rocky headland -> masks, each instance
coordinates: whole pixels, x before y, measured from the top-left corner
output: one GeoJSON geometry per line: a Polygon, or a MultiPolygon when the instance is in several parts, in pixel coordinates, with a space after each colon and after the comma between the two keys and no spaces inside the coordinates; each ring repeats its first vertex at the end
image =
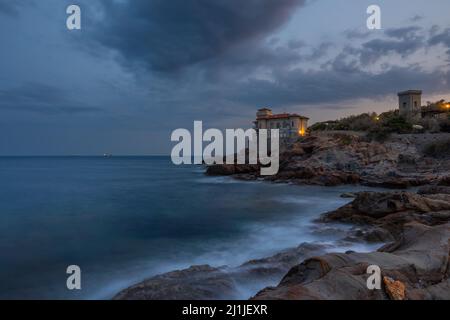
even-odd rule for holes
{"type": "Polygon", "coordinates": [[[378,250],[368,253],[349,252],[333,253],[333,247],[320,244],[304,243],[268,258],[252,260],[236,267],[203,265],[175,271],[153,277],[126,289],[117,294],[113,299],[227,299],[242,298],[242,288],[256,288],[246,297],[259,300],[270,299],[295,300],[318,299],[450,299],[450,267],[449,263],[450,241],[450,154],[432,158],[423,152],[424,145],[429,144],[431,139],[448,139],[448,136],[408,135],[393,137],[384,143],[368,142],[362,136],[334,134],[301,138],[281,154],[280,171],[276,176],[265,178],[259,176],[257,166],[215,165],[208,168],[207,175],[231,175],[240,179],[263,179],[271,181],[330,186],[342,184],[361,184],[401,189],[416,187],[408,190],[365,192],[342,195],[352,198],[351,202],[331,212],[325,213],[316,221],[321,231],[336,223],[351,224],[351,228],[342,235],[341,242],[381,243],[378,250]],[[382,274],[382,289],[370,291],[367,286],[367,268],[371,265],[379,266],[382,274]],[[262,283],[279,283],[261,290],[262,283]]]}
{"type": "Polygon", "coordinates": [[[261,179],[277,182],[289,182],[297,184],[307,184],[329,186],[348,184],[361,184],[369,186],[401,189],[416,186],[431,184],[440,179],[446,172],[450,172],[450,155],[431,156],[426,153],[427,146],[436,142],[450,143],[450,134],[446,133],[436,134],[393,134],[385,142],[370,141],[366,136],[356,132],[324,132],[301,138],[281,148],[279,173],[272,176],[260,176],[260,171],[258,165],[243,165],[223,164],[208,166],[207,175],[223,175],[232,176],[238,179],[250,180],[261,179]]]}

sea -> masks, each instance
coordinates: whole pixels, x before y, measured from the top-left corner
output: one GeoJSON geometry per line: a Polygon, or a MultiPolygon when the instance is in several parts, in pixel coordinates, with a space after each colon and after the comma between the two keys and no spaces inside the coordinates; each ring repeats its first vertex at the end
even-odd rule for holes
{"type": "Polygon", "coordinates": [[[305,242],[335,245],[334,251],[347,250],[366,251],[373,250],[374,246],[355,244],[352,248],[339,246],[339,236],[314,231],[321,227],[313,221],[323,213],[337,208],[352,200],[339,197],[343,193],[363,190],[360,186],[329,187],[305,186],[257,181],[241,181],[228,177],[207,177],[203,166],[175,166],[169,157],[115,157],[0,157],[0,299],[110,299],[122,289],[154,275],[199,264],[237,266],[251,259],[266,257],[305,242]],[[69,276],[66,269],[72,265],[79,266],[81,271],[81,290],[68,290],[66,283],[69,276]]]}

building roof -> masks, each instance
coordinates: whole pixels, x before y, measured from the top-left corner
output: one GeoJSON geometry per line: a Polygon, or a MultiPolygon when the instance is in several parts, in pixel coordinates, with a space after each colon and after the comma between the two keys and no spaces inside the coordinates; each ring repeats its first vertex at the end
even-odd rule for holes
{"type": "Polygon", "coordinates": [[[450,103],[445,103],[445,102],[439,105],[422,106],[421,110],[423,114],[424,113],[432,113],[436,114],[441,113],[449,113],[450,111],[450,103]]]}
{"type": "Polygon", "coordinates": [[[265,120],[280,119],[299,118],[308,120],[309,118],[296,114],[282,113],[284,114],[279,114],[269,115],[261,117],[258,117],[257,120],[265,120]]]}
{"type": "Polygon", "coordinates": [[[406,90],[408,91],[403,91],[398,93],[398,96],[411,95],[421,95],[422,93],[422,91],[420,90],[406,90]]]}

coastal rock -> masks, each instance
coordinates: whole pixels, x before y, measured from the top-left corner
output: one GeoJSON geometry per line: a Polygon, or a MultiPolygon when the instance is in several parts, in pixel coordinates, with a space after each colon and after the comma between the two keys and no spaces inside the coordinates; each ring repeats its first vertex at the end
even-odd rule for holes
{"type": "Polygon", "coordinates": [[[324,253],[326,249],[330,249],[331,246],[327,245],[310,243],[304,243],[295,248],[285,250],[270,257],[259,259],[250,260],[233,270],[234,275],[242,278],[253,277],[257,277],[271,275],[269,276],[276,275],[283,276],[291,267],[301,262],[305,259],[312,256],[324,253]]]}
{"type": "Polygon", "coordinates": [[[395,240],[391,233],[387,230],[380,227],[372,226],[359,226],[361,227],[352,228],[349,233],[344,239],[346,241],[355,242],[359,242],[362,240],[369,243],[383,243],[390,242],[395,240]]]}
{"type": "MultiPolygon", "coordinates": [[[[406,192],[360,192],[352,202],[332,212],[327,213],[321,218],[322,222],[355,222],[359,224],[352,228],[343,241],[390,242],[374,252],[360,253],[349,251],[345,253],[328,253],[333,248],[318,244],[303,244],[296,248],[289,249],[267,258],[251,260],[237,267],[227,267],[215,268],[208,266],[194,266],[184,270],[174,271],[154,277],[120,292],[114,299],[241,299],[259,291],[253,299],[450,299],[449,266],[450,220],[450,194],[417,194],[406,192]],[[367,290],[367,268],[370,264],[380,266],[382,272],[383,286],[382,290],[367,290]],[[278,283],[277,287],[266,287],[278,283]]],[[[338,224],[320,228],[323,233],[328,229],[335,233],[338,224]]]]}
{"type": "Polygon", "coordinates": [[[379,188],[396,189],[406,189],[412,186],[412,185],[416,185],[416,182],[411,183],[411,181],[403,179],[386,179],[382,178],[380,179],[366,179],[363,183],[363,185],[379,188]]]}
{"type": "Polygon", "coordinates": [[[114,299],[240,299],[245,298],[259,291],[253,299],[446,299],[450,299],[449,265],[450,225],[450,193],[432,193],[430,189],[423,188],[426,192],[419,194],[408,192],[359,192],[353,201],[334,211],[324,214],[318,221],[323,222],[336,222],[332,224],[317,225],[315,232],[320,232],[325,235],[330,231],[335,237],[337,231],[341,229],[343,242],[389,242],[376,251],[368,253],[359,253],[351,251],[344,253],[329,253],[333,248],[320,244],[311,244],[305,243],[295,248],[286,250],[267,258],[251,260],[237,267],[227,267],[215,268],[208,266],[194,266],[190,268],[171,272],[154,277],[120,292],[114,299]],[[367,268],[370,264],[381,267],[383,285],[382,290],[368,290],[367,285],[367,268]],[[348,231],[339,228],[341,222],[357,224],[348,231]]]}
{"type": "Polygon", "coordinates": [[[321,221],[336,221],[363,224],[371,225],[379,227],[389,231],[393,237],[397,239],[402,235],[403,227],[406,223],[416,221],[426,225],[435,225],[447,222],[450,214],[450,194],[444,194],[422,195],[408,192],[362,192],[357,194],[356,199],[350,203],[334,211],[327,213],[321,217],[321,221]]]}
{"type": "Polygon", "coordinates": [[[405,285],[400,281],[396,281],[389,277],[386,276],[382,278],[385,286],[385,289],[387,293],[391,300],[404,300],[405,298],[405,285]]]}
{"type": "Polygon", "coordinates": [[[419,162],[419,158],[416,156],[408,154],[400,154],[398,158],[398,163],[404,165],[415,165],[419,162]]]}
{"type": "Polygon", "coordinates": [[[446,186],[450,187],[450,175],[448,176],[443,177],[439,180],[438,185],[441,186],[446,186]]]}
{"type": "Polygon", "coordinates": [[[440,299],[450,299],[450,291],[445,291],[448,286],[448,274],[450,224],[446,224],[432,227],[413,222],[405,225],[405,236],[394,244],[376,252],[366,253],[349,252],[345,253],[332,253],[309,259],[291,269],[282,280],[278,286],[266,288],[258,293],[254,298],[258,300],[278,300],[335,299],[339,300],[356,299],[362,299],[366,300],[398,298],[413,299],[421,299],[433,297],[440,299]],[[369,276],[366,272],[369,265],[378,265],[381,269],[383,277],[388,277],[396,280],[385,285],[385,290],[369,290],[366,283],[369,276]]]}
{"type": "Polygon", "coordinates": [[[220,175],[225,176],[232,175],[236,173],[236,166],[234,165],[228,165],[225,164],[221,165],[211,165],[207,167],[206,174],[211,176],[220,175]]]}
{"type": "Polygon", "coordinates": [[[442,159],[438,161],[425,156],[421,150],[425,142],[434,138],[422,133],[420,139],[421,143],[411,144],[409,139],[399,136],[395,136],[382,143],[367,140],[362,136],[344,132],[342,133],[324,133],[300,138],[282,148],[279,171],[275,176],[261,176],[257,166],[237,165],[217,165],[208,167],[207,174],[214,175],[236,175],[247,174],[246,179],[255,179],[260,178],[272,181],[287,181],[300,184],[331,186],[360,183],[367,186],[400,189],[430,184],[438,182],[442,185],[450,185],[450,177],[441,177],[446,168],[450,168],[450,159],[442,159]]]}
{"type": "Polygon", "coordinates": [[[119,300],[203,300],[242,299],[242,292],[250,288],[255,290],[243,297],[246,298],[264,287],[263,283],[277,283],[288,270],[305,259],[315,255],[323,254],[330,247],[325,245],[304,243],[295,248],[285,250],[270,257],[251,260],[237,267],[228,267],[214,268],[208,265],[192,266],[187,269],[174,271],[153,277],[120,292],[113,298],[119,300]]]}
{"type": "MultiPolygon", "coordinates": [[[[355,238],[363,238],[367,230],[387,230],[396,241],[385,245],[376,252],[366,253],[347,252],[343,253],[331,253],[311,258],[293,267],[276,287],[269,287],[259,292],[253,299],[271,299],[369,299],[450,299],[449,273],[450,213],[450,196],[446,194],[436,194],[422,195],[405,192],[360,192],[353,202],[323,216],[322,221],[356,222],[362,225],[352,231],[355,238]],[[381,269],[384,283],[383,290],[368,290],[366,283],[368,277],[367,270],[368,265],[378,265],[381,269]]],[[[381,233],[380,239],[386,238],[386,234],[381,233]]]]}
{"type": "Polygon", "coordinates": [[[418,194],[424,195],[443,194],[450,194],[450,186],[436,185],[432,186],[426,186],[422,187],[418,190],[418,194]]]}
{"type": "Polygon", "coordinates": [[[238,174],[242,174],[255,173],[259,172],[259,166],[257,165],[242,165],[228,164],[224,164],[222,165],[212,165],[207,167],[207,169],[206,174],[212,176],[225,176],[238,174]]]}
{"type": "Polygon", "coordinates": [[[355,193],[347,192],[340,195],[342,196],[339,197],[344,198],[356,198],[357,195],[355,193]]]}
{"type": "Polygon", "coordinates": [[[170,272],[162,275],[156,276],[122,291],[113,298],[116,300],[198,300],[221,299],[232,297],[235,293],[235,288],[233,280],[224,270],[206,265],[194,266],[187,269],[170,272]]]}

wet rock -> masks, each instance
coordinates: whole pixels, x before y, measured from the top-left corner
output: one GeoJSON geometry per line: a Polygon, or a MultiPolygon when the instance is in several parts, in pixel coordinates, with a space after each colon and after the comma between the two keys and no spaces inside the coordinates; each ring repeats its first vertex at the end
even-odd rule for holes
{"type": "Polygon", "coordinates": [[[400,154],[398,157],[398,162],[399,164],[408,165],[416,165],[418,160],[418,157],[413,155],[407,154],[400,154]]]}
{"type": "Polygon", "coordinates": [[[418,191],[417,193],[423,195],[443,194],[450,194],[450,186],[442,186],[439,185],[435,186],[429,186],[421,187],[418,191]]]}
{"type": "Polygon", "coordinates": [[[450,195],[444,194],[422,195],[406,192],[362,192],[357,194],[357,198],[350,203],[334,211],[323,215],[321,221],[336,221],[370,225],[379,227],[389,231],[392,235],[398,239],[402,233],[403,225],[409,222],[416,221],[426,225],[434,225],[447,222],[448,220],[450,208],[450,195]]]}
{"type": "Polygon", "coordinates": [[[339,196],[342,198],[355,198],[358,196],[355,193],[347,192],[348,193],[344,193],[339,196]]]}
{"type": "Polygon", "coordinates": [[[206,265],[194,266],[187,269],[179,270],[156,276],[124,290],[115,296],[114,299],[119,300],[199,300],[220,299],[233,297],[235,293],[235,286],[232,278],[222,269],[213,267],[206,265]]]}
{"type": "MultiPolygon", "coordinates": [[[[317,244],[303,244],[296,248],[286,250],[267,258],[251,260],[235,268],[223,267],[197,266],[156,276],[120,292],[114,299],[232,299],[238,297],[243,285],[248,287],[253,281],[254,292],[260,290],[263,282],[271,285],[282,279],[276,287],[268,287],[260,291],[254,298],[259,299],[450,299],[449,266],[450,220],[450,194],[442,193],[428,193],[418,194],[407,192],[360,192],[352,202],[322,216],[320,222],[333,222],[358,223],[347,235],[346,241],[390,242],[374,252],[360,253],[349,251],[345,253],[329,253],[330,247],[317,244]],[[366,282],[368,277],[367,270],[368,265],[377,265],[381,268],[384,281],[384,290],[368,290],[366,282]]],[[[318,229],[313,232],[336,232],[338,223],[318,229]]]]}
{"type": "Polygon", "coordinates": [[[304,243],[295,248],[285,250],[270,257],[251,260],[235,268],[228,267],[214,268],[208,265],[192,266],[187,269],[174,271],[153,277],[122,291],[113,298],[119,300],[213,300],[242,298],[240,290],[244,287],[257,287],[253,293],[261,289],[260,284],[268,281],[274,283],[278,282],[291,267],[314,255],[322,254],[331,247],[326,245],[304,243]]]}
{"type": "Polygon", "coordinates": [[[212,165],[207,167],[206,174],[211,176],[220,175],[226,176],[228,175],[232,175],[236,173],[235,165],[228,165],[225,164],[221,165],[212,165]]]}
{"type": "Polygon", "coordinates": [[[450,188],[450,175],[448,176],[443,177],[439,180],[438,185],[441,186],[449,186],[450,188]]]}
{"type": "Polygon", "coordinates": [[[238,174],[248,174],[250,173],[255,174],[259,173],[260,167],[257,165],[242,165],[228,164],[224,164],[222,165],[212,165],[207,167],[206,174],[212,176],[226,176],[238,174]]]}
{"type": "Polygon", "coordinates": [[[387,230],[379,227],[367,226],[361,227],[353,228],[349,233],[344,239],[345,241],[356,242],[360,242],[362,241],[370,243],[382,243],[391,242],[395,240],[394,236],[387,230]]]}
{"type": "MultiPolygon", "coordinates": [[[[307,184],[329,186],[360,183],[369,186],[398,189],[402,189],[434,183],[441,179],[443,184],[450,183],[450,178],[443,179],[442,174],[449,171],[444,168],[450,168],[450,158],[439,162],[424,158],[423,154],[416,148],[412,147],[410,143],[401,138],[397,138],[382,144],[377,142],[368,142],[364,138],[348,133],[341,134],[319,135],[300,138],[292,143],[283,147],[280,153],[280,167],[277,175],[262,178],[272,181],[290,181],[300,184],[307,184]]],[[[253,173],[255,178],[259,176],[259,170],[255,167],[244,165],[217,165],[208,167],[207,173],[213,175],[233,175],[245,173],[253,173]]]]}
{"type": "Polygon", "coordinates": [[[342,253],[331,253],[321,256],[308,259],[291,269],[277,286],[267,288],[259,292],[254,298],[260,300],[293,300],[324,299],[347,300],[360,299],[369,300],[378,299],[383,300],[392,298],[419,299],[428,298],[434,295],[443,298],[450,296],[450,292],[444,291],[448,287],[447,272],[449,253],[450,224],[428,227],[415,222],[405,225],[405,234],[402,239],[380,251],[368,253],[358,253],[354,252],[342,253]],[[367,285],[368,274],[366,274],[368,265],[378,265],[381,269],[383,277],[389,277],[397,280],[388,283],[386,293],[382,290],[368,290],[367,285]]]}
{"type": "Polygon", "coordinates": [[[406,189],[410,187],[411,187],[411,183],[409,180],[399,179],[389,179],[384,178],[376,180],[372,179],[368,178],[370,179],[365,179],[362,184],[367,186],[380,188],[395,189],[406,189]]]}
{"type": "Polygon", "coordinates": [[[291,267],[299,263],[305,259],[314,255],[323,254],[326,249],[330,249],[331,246],[322,244],[304,243],[295,248],[286,250],[285,250],[270,257],[251,260],[245,263],[233,270],[234,274],[240,273],[239,274],[244,277],[251,276],[259,276],[261,275],[266,276],[269,274],[278,274],[287,272],[291,267]]]}
{"type": "Polygon", "coordinates": [[[321,224],[315,224],[311,226],[311,233],[316,236],[320,237],[333,238],[343,238],[349,235],[348,230],[347,228],[344,228],[340,225],[330,225],[329,223],[325,224],[323,223],[319,223],[321,224]]]}

